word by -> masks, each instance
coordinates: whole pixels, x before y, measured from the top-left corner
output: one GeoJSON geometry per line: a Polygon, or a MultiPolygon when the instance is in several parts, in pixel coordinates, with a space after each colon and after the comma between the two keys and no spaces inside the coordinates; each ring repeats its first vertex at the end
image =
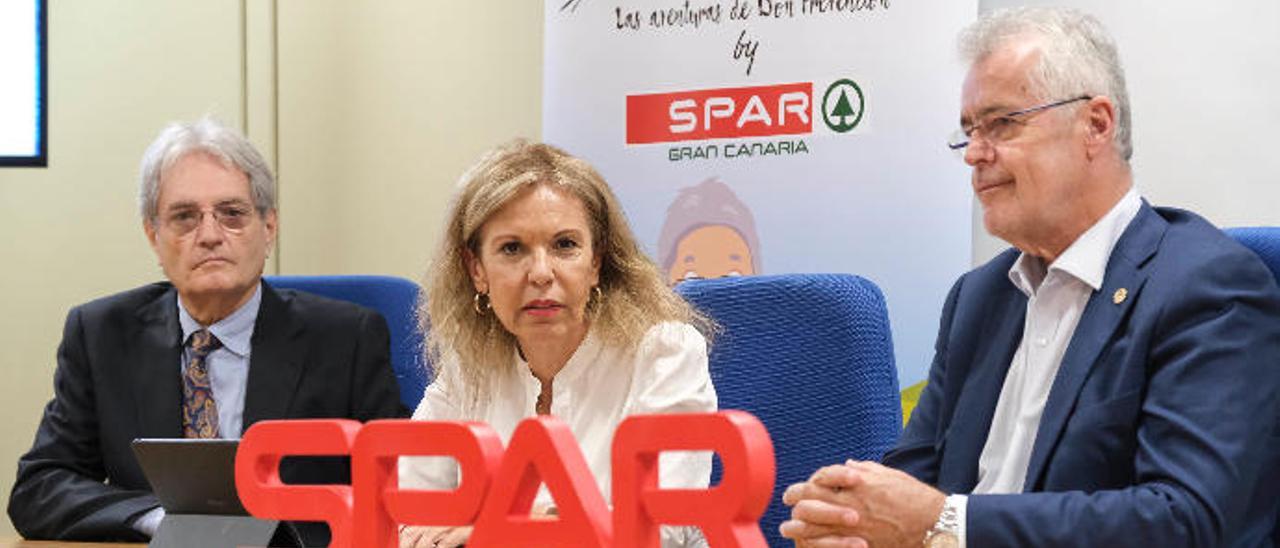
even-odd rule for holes
{"type": "Polygon", "coordinates": [[[767,506],[774,482],[774,452],[765,427],[754,416],[737,410],[716,413],[631,416],[620,424],[612,441],[612,515],[568,426],[550,415],[526,419],[517,426],[505,451],[497,433],[484,423],[380,420],[364,424],[349,420],[285,420],[256,422],[244,435],[236,455],[236,486],[244,507],[255,517],[285,520],[325,521],[330,525],[333,548],[398,546],[398,524],[448,526],[475,525],[466,545],[475,547],[522,546],[659,547],[659,524],[699,526],[711,546],[767,546],[757,522],[767,506]],[[663,451],[712,450],[719,455],[724,469],[720,483],[705,489],[659,489],[657,456],[663,451]],[[279,476],[279,463],[285,456],[351,455],[352,485],[285,485],[279,476]],[[446,456],[457,460],[462,481],[454,491],[399,489],[398,462],[400,456],[446,456]],[[544,482],[557,504],[558,519],[535,519],[529,516],[539,484],[544,482]]]}
{"type": "Polygon", "coordinates": [[[755,60],[756,54],[759,44],[759,40],[751,40],[746,38],[746,31],[744,28],[741,32],[734,47],[733,54],[733,59],[737,60],[744,57],[747,59],[746,75],[750,75],[755,60]]]}

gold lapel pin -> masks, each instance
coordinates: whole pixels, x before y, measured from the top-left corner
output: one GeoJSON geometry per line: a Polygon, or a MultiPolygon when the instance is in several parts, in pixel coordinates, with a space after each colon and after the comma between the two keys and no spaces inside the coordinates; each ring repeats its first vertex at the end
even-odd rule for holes
{"type": "Polygon", "coordinates": [[[1123,288],[1118,288],[1113,294],[1113,303],[1118,305],[1122,303],[1127,297],[1127,289],[1123,288]]]}

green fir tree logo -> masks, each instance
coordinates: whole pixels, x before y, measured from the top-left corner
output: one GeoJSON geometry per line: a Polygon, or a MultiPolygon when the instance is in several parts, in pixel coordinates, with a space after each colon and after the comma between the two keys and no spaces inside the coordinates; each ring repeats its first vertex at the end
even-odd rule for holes
{"type": "Polygon", "coordinates": [[[822,111],[825,124],[833,131],[840,133],[846,133],[858,125],[862,118],[865,105],[865,99],[859,86],[853,81],[849,79],[842,79],[835,82],[828,87],[823,97],[822,104],[822,111]]]}

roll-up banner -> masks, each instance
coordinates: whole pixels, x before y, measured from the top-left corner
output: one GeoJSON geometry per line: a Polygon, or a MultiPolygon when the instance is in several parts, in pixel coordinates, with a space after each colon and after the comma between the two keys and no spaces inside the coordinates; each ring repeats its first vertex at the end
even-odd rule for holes
{"type": "Polygon", "coordinates": [[[813,272],[855,273],[876,282],[886,297],[904,402],[909,411],[914,390],[927,376],[942,304],[951,283],[970,266],[972,218],[968,167],[946,145],[946,137],[958,126],[960,86],[965,72],[954,47],[958,31],[977,16],[977,0],[693,0],[665,1],[546,0],[543,138],[597,166],[618,195],[635,232],[670,281],[721,276],[813,272]]]}

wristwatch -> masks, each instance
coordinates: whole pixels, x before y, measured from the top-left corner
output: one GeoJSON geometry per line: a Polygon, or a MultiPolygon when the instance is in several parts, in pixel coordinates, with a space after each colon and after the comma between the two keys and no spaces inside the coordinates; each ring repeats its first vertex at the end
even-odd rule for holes
{"type": "Polygon", "coordinates": [[[933,527],[926,535],[923,542],[924,548],[958,548],[960,527],[955,499],[949,496],[945,499],[943,508],[933,527]]]}

